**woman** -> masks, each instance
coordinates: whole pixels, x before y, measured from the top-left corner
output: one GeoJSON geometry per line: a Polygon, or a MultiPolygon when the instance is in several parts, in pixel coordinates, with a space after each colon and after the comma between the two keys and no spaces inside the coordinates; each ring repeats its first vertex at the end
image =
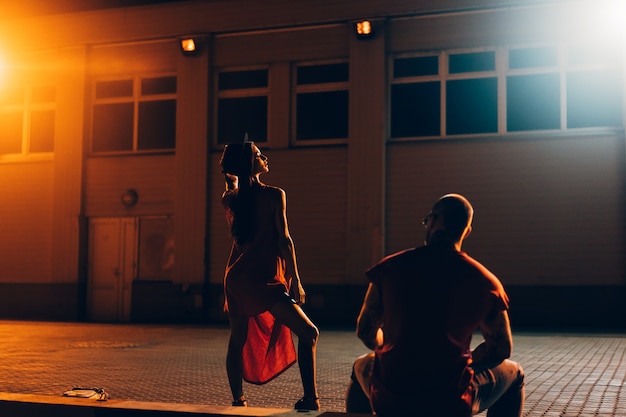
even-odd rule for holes
{"type": "Polygon", "coordinates": [[[234,241],[226,269],[224,281],[225,295],[225,309],[228,313],[231,331],[226,362],[227,372],[234,406],[246,406],[247,402],[243,393],[242,380],[258,384],[265,383],[277,376],[296,361],[290,329],[298,336],[298,359],[304,395],[295,405],[296,410],[319,410],[320,405],[316,385],[316,347],[319,331],[299,306],[305,302],[305,293],[300,281],[293,242],[289,234],[286,216],[286,196],[282,189],[263,184],[260,180],[260,175],[269,171],[267,159],[252,142],[226,145],[220,162],[226,183],[226,190],[222,196],[230,231],[234,241]]]}

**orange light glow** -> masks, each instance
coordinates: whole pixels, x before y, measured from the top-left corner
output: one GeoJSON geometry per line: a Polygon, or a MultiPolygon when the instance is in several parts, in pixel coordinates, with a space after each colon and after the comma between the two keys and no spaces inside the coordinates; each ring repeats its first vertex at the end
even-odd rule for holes
{"type": "Polygon", "coordinates": [[[196,50],[196,44],[194,39],[192,38],[181,39],[181,47],[184,52],[195,52],[196,50]]]}
{"type": "Polygon", "coordinates": [[[382,328],[379,328],[376,333],[376,338],[377,346],[382,346],[384,342],[384,333],[382,328]]]}
{"type": "Polygon", "coordinates": [[[358,35],[361,36],[366,36],[371,35],[372,31],[372,28],[371,23],[369,20],[365,20],[356,23],[356,30],[358,35]]]}
{"type": "Polygon", "coordinates": [[[1,53],[0,56],[0,93],[6,86],[7,72],[7,68],[6,63],[4,58],[1,53]]]}

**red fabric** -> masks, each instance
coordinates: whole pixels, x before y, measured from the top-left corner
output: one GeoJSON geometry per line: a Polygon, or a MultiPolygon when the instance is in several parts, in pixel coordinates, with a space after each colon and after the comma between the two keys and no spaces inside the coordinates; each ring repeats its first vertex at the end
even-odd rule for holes
{"type": "Polygon", "coordinates": [[[291,332],[285,325],[275,323],[274,317],[267,311],[249,318],[247,340],[243,350],[243,377],[246,382],[254,384],[265,384],[282,373],[295,363],[297,359],[291,332]]]}
{"type": "MultiPolygon", "coordinates": [[[[256,208],[254,213],[256,230],[253,237],[243,246],[233,243],[224,278],[225,302],[224,308],[231,317],[249,317],[247,338],[243,351],[243,377],[245,381],[255,384],[265,384],[283,372],[296,362],[296,354],[290,330],[285,326],[275,323],[275,319],[268,311],[275,303],[288,296],[290,280],[285,273],[285,261],[280,256],[278,248],[279,234],[276,227],[277,206],[274,201],[281,201],[281,190],[275,187],[262,185],[253,189],[256,208]]],[[[223,200],[228,224],[232,224],[233,218],[228,203],[236,191],[226,192],[223,200]]]]}
{"type": "MultiPolygon", "coordinates": [[[[277,205],[271,201],[281,200],[280,189],[269,186],[254,187],[256,206],[254,214],[256,229],[254,235],[244,246],[239,246],[234,242],[225,272],[224,280],[225,300],[225,310],[233,317],[250,317],[268,310],[288,292],[290,278],[285,276],[285,261],[280,257],[278,244],[279,234],[276,227],[277,205]]],[[[232,215],[227,204],[229,193],[224,199],[227,219],[232,220],[232,215]]]]}

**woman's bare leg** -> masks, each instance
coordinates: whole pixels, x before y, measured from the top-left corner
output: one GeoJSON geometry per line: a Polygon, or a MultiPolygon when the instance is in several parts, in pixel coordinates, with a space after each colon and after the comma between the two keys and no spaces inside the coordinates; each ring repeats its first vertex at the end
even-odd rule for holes
{"type": "Polygon", "coordinates": [[[298,336],[298,362],[303,386],[304,396],[308,398],[318,398],[316,383],[316,346],[319,333],[317,328],[298,305],[297,305],[287,299],[285,301],[278,302],[270,309],[270,313],[275,317],[277,321],[286,326],[298,336]]]}
{"type": "Polygon", "coordinates": [[[226,360],[226,367],[230,388],[235,402],[244,400],[243,387],[242,381],[243,377],[243,348],[247,338],[248,324],[249,317],[237,318],[230,317],[230,335],[226,360]]]}

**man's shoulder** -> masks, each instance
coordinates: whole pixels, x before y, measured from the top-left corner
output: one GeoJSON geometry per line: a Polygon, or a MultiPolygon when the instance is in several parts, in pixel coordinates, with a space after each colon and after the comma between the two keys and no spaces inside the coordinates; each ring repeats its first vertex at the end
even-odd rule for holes
{"type": "Polygon", "coordinates": [[[465,263],[474,269],[488,276],[496,278],[495,276],[486,266],[476,259],[469,255],[465,252],[459,252],[459,254],[465,263]]]}
{"type": "Polygon", "coordinates": [[[369,277],[378,274],[379,274],[383,271],[388,271],[393,269],[399,266],[404,265],[408,262],[412,262],[414,258],[422,249],[421,247],[417,248],[413,247],[415,248],[410,248],[399,251],[386,256],[367,270],[366,273],[369,277]]]}
{"type": "Polygon", "coordinates": [[[474,273],[473,275],[479,280],[483,281],[487,286],[498,289],[500,291],[504,291],[503,285],[499,278],[484,265],[480,262],[466,253],[461,251],[460,254],[464,260],[466,264],[474,273]]]}
{"type": "Polygon", "coordinates": [[[383,258],[378,264],[386,263],[390,263],[403,261],[413,257],[417,255],[422,251],[423,251],[425,247],[414,247],[412,248],[408,248],[391,254],[383,258]]]}

